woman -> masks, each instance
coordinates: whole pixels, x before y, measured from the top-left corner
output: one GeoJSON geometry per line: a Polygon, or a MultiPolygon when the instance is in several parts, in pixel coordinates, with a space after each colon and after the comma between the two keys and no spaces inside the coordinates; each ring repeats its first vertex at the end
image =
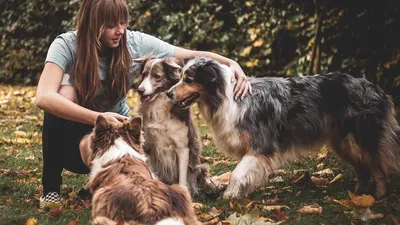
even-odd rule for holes
{"type": "Polygon", "coordinates": [[[133,82],[138,66],[132,59],[148,55],[153,55],[159,57],[167,57],[188,58],[196,56],[208,56],[231,67],[236,74],[237,82],[235,89],[236,98],[244,96],[250,91],[246,76],[237,62],[213,53],[200,51],[193,51],[174,46],[149,35],[138,32],[127,30],[129,18],[128,8],[124,0],[83,0],[77,19],[78,24],[77,31],[69,32],[59,35],[50,46],[42,73],[38,84],[36,98],[36,105],[45,111],[43,127],[43,173],[42,178],[43,194],[40,200],[40,207],[52,207],[61,203],[60,194],[60,186],[62,182],[61,172],[64,168],[76,173],[88,173],[89,171],[82,161],[79,149],[79,142],[84,135],[91,131],[97,116],[101,114],[109,120],[120,121],[129,118],[129,108],[126,103],[126,95],[133,82]]]}

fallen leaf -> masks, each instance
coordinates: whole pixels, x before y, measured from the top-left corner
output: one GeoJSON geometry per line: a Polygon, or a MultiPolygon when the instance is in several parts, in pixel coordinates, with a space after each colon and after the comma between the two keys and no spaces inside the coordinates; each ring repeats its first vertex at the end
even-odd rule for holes
{"type": "Polygon", "coordinates": [[[357,207],[369,208],[372,207],[375,202],[375,199],[370,195],[366,195],[364,194],[360,196],[356,195],[349,191],[348,192],[348,193],[350,197],[353,204],[357,207]]]}
{"type": "Polygon", "coordinates": [[[26,137],[27,136],[26,132],[22,131],[15,131],[14,134],[15,136],[20,137],[26,137]]]}
{"type": "Polygon", "coordinates": [[[284,178],[283,180],[282,176],[278,176],[269,180],[270,183],[280,183],[284,182],[284,178]]]}
{"type": "Polygon", "coordinates": [[[400,224],[399,220],[395,217],[394,219],[393,217],[393,223],[394,221],[395,225],[400,225],[400,224]]]}
{"type": "Polygon", "coordinates": [[[277,204],[279,200],[277,195],[274,195],[276,196],[272,199],[262,200],[262,204],[267,205],[275,205],[277,204]]]}
{"type": "Polygon", "coordinates": [[[318,178],[313,176],[312,175],[311,180],[315,185],[320,186],[326,186],[330,183],[328,179],[322,178],[318,178]]]}
{"type": "Polygon", "coordinates": [[[62,206],[60,206],[52,209],[50,209],[49,214],[53,217],[58,217],[63,213],[63,209],[62,206]]]}
{"type": "Polygon", "coordinates": [[[302,208],[298,210],[297,211],[302,215],[317,214],[321,214],[323,210],[324,209],[320,206],[316,204],[317,205],[311,205],[305,206],[302,208]]]}
{"type": "Polygon", "coordinates": [[[217,209],[216,207],[212,207],[210,211],[209,210],[209,214],[217,217],[218,216],[222,214],[225,210],[223,209],[217,209]]]}
{"type": "Polygon", "coordinates": [[[356,195],[349,191],[348,190],[349,197],[350,195],[350,200],[333,200],[336,202],[348,208],[354,209],[361,208],[368,208],[372,207],[375,202],[375,199],[370,195],[366,195],[364,194],[360,196],[356,195]]]}
{"type": "Polygon", "coordinates": [[[276,223],[268,221],[264,221],[260,220],[260,213],[258,209],[256,208],[255,208],[248,213],[250,214],[245,214],[241,216],[238,217],[236,213],[235,213],[231,215],[227,218],[227,221],[231,222],[234,225],[276,225],[282,223],[280,222],[276,223]]]}
{"type": "Polygon", "coordinates": [[[36,218],[32,217],[27,220],[26,225],[36,225],[38,221],[36,218]]]}
{"type": "Polygon", "coordinates": [[[335,173],[331,170],[333,169],[328,168],[320,171],[315,172],[314,175],[332,175],[335,173]]]}
{"type": "Polygon", "coordinates": [[[8,205],[12,205],[13,203],[12,199],[10,197],[8,200],[7,198],[6,204],[8,205]]]}
{"type": "Polygon", "coordinates": [[[290,209],[288,206],[284,205],[272,205],[268,206],[264,205],[263,207],[262,205],[262,209],[268,211],[280,210],[286,208],[286,209],[290,209]]]}
{"type": "Polygon", "coordinates": [[[339,174],[334,178],[330,181],[331,184],[337,181],[342,178],[343,175],[341,173],[339,174]]]}

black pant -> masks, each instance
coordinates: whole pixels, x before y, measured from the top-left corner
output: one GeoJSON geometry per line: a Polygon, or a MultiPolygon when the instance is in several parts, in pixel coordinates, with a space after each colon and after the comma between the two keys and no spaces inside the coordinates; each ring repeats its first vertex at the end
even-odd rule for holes
{"type": "Polygon", "coordinates": [[[72,172],[83,174],[89,173],[88,167],[84,164],[80,155],[79,144],[83,136],[91,132],[94,127],[91,125],[83,124],[63,119],[55,116],[49,113],[45,113],[44,118],[42,140],[43,166],[43,173],[42,177],[43,193],[46,194],[54,191],[60,193],[60,186],[62,183],[62,179],[61,174],[63,169],[66,169],[72,172]]]}

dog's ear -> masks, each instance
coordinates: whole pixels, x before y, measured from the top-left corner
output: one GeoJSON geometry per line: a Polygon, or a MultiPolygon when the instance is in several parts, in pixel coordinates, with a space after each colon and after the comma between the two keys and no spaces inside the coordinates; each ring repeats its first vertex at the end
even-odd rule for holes
{"type": "Polygon", "coordinates": [[[203,65],[197,68],[195,74],[196,80],[198,80],[200,84],[207,85],[213,83],[219,78],[217,77],[222,77],[219,66],[215,63],[211,61],[209,62],[207,62],[203,65]]]}
{"type": "Polygon", "coordinates": [[[138,140],[141,136],[142,132],[142,118],[140,117],[135,117],[131,119],[130,124],[130,132],[133,137],[138,140]]]}
{"type": "Polygon", "coordinates": [[[143,72],[144,66],[146,63],[148,61],[152,59],[154,59],[157,57],[153,56],[144,56],[139,58],[133,59],[133,61],[141,64],[140,69],[140,75],[143,72]]]}
{"type": "Polygon", "coordinates": [[[164,70],[165,70],[167,75],[172,79],[178,81],[181,77],[181,69],[183,65],[183,63],[182,61],[175,58],[169,57],[171,58],[167,58],[162,61],[164,66],[164,70]]]}
{"type": "Polygon", "coordinates": [[[110,126],[108,122],[104,116],[100,115],[99,115],[96,120],[95,123],[95,133],[97,133],[108,129],[110,126]]]}

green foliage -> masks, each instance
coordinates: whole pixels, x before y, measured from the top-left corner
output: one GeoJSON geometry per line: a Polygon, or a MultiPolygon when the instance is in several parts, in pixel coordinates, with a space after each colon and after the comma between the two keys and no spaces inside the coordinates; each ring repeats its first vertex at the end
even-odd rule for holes
{"type": "Polygon", "coordinates": [[[27,0],[8,0],[0,2],[0,7],[2,9],[0,16],[0,31],[1,35],[0,54],[0,65],[2,65],[0,72],[0,81],[18,83],[35,83],[42,68],[45,57],[49,46],[51,42],[58,34],[67,30],[71,27],[72,20],[71,19],[73,14],[78,7],[77,0],[71,1],[27,0]]]}
{"type": "MultiPolygon", "coordinates": [[[[297,1],[281,0],[238,1],[204,0],[191,1],[185,0],[157,0],[153,1],[135,0],[128,0],[131,14],[130,28],[154,35],[172,44],[192,49],[212,51],[226,56],[239,62],[248,76],[297,76],[330,71],[342,71],[357,77],[364,77],[382,86],[389,95],[400,96],[400,88],[398,88],[400,73],[400,31],[400,2],[393,0],[371,1],[360,3],[352,1],[314,0],[297,1]]],[[[35,83],[41,70],[48,46],[57,34],[71,29],[72,19],[79,5],[79,0],[61,1],[8,0],[0,3],[2,10],[0,20],[0,29],[2,36],[0,50],[0,81],[23,83],[35,83]]]]}

